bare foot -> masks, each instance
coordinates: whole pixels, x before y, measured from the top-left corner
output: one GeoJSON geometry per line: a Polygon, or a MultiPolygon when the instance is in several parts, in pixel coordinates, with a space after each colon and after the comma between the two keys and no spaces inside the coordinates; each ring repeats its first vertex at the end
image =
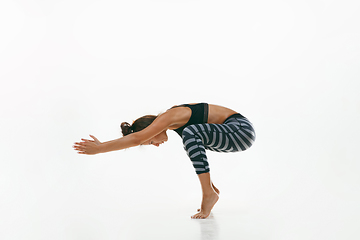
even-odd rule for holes
{"type": "Polygon", "coordinates": [[[202,203],[200,212],[192,216],[191,218],[196,219],[203,219],[208,217],[209,216],[212,209],[218,200],[219,198],[218,194],[215,192],[214,192],[209,195],[203,195],[202,203]]]}
{"type": "MultiPolygon", "coordinates": [[[[212,182],[212,186],[215,192],[219,195],[220,193],[219,189],[216,188],[212,182]]],[[[197,209],[197,210],[199,213],[201,209],[197,209]]]]}

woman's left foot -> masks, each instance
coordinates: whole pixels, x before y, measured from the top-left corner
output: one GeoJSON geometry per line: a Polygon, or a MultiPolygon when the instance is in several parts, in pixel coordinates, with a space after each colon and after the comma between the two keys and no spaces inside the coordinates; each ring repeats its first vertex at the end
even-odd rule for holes
{"type": "Polygon", "coordinates": [[[203,199],[202,201],[201,208],[200,212],[192,216],[191,218],[196,219],[203,219],[208,217],[209,216],[212,209],[218,200],[219,198],[218,194],[215,192],[214,192],[209,195],[203,195],[203,199]]]}
{"type": "MultiPolygon", "coordinates": [[[[219,195],[220,193],[219,189],[216,188],[212,182],[212,186],[215,192],[219,195]]],[[[197,212],[200,212],[201,209],[197,209],[197,212]]]]}

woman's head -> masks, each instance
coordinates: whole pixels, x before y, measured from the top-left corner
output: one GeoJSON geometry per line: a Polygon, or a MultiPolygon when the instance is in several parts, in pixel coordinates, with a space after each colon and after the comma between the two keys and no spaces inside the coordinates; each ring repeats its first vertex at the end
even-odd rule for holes
{"type": "Polygon", "coordinates": [[[126,122],[121,123],[121,128],[123,136],[125,136],[134,132],[136,132],[140,131],[144,129],[152,123],[157,117],[158,116],[152,115],[147,115],[142,117],[141,117],[134,121],[132,125],[126,122]]]}

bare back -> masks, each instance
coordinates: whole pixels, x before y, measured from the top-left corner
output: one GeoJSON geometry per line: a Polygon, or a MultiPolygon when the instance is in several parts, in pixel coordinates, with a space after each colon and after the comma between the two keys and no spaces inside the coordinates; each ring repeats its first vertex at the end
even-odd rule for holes
{"type": "Polygon", "coordinates": [[[232,115],[237,113],[237,112],[231,109],[224,107],[216,105],[209,104],[209,108],[208,123],[221,124],[229,117],[232,115]]]}
{"type": "MultiPolygon", "coordinates": [[[[237,112],[228,108],[222,106],[210,104],[208,104],[209,108],[208,117],[208,123],[219,124],[221,124],[230,116],[237,113],[237,112]]],[[[176,122],[169,127],[170,130],[176,129],[186,124],[189,120],[191,116],[192,112],[190,108],[185,106],[178,106],[180,107],[173,108],[167,111],[171,111],[174,116],[175,116],[176,122]]],[[[197,103],[193,103],[189,105],[192,105],[197,103]]]]}

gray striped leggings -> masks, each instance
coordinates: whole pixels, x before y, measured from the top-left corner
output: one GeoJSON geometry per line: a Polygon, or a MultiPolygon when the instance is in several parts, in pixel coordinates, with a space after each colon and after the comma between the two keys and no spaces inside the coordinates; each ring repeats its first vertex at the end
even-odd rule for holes
{"type": "Polygon", "coordinates": [[[243,151],[251,147],[256,137],[254,129],[250,121],[239,114],[234,114],[227,119],[223,124],[196,124],[188,126],[183,130],[182,136],[184,148],[192,162],[197,174],[205,173],[210,171],[206,155],[205,149],[218,152],[232,152],[243,151]]]}

